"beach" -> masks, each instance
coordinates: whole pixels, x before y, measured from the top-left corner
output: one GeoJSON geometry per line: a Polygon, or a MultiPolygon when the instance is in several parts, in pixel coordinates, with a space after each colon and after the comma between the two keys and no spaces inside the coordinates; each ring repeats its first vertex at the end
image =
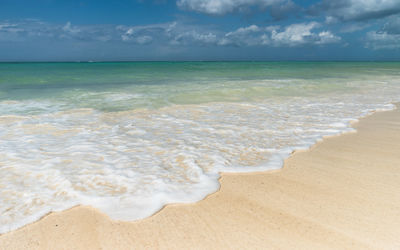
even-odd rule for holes
{"type": "Polygon", "coordinates": [[[51,213],[39,221],[0,236],[0,249],[199,249],[376,249],[398,249],[400,245],[400,198],[399,194],[400,190],[400,113],[398,109],[391,111],[379,112],[362,119],[353,125],[357,132],[350,132],[337,136],[326,137],[308,150],[297,151],[286,160],[283,169],[253,173],[225,173],[220,179],[221,187],[219,191],[210,195],[202,201],[191,204],[174,204],[168,205],[154,215],[142,220],[131,222],[114,221],[95,209],[88,206],[78,206],[62,212],[51,213]]]}
{"type": "Polygon", "coordinates": [[[313,0],[216,0],[94,1],[4,0],[0,7],[0,250],[19,249],[49,250],[68,249],[289,249],[400,249],[400,0],[313,0]]]}

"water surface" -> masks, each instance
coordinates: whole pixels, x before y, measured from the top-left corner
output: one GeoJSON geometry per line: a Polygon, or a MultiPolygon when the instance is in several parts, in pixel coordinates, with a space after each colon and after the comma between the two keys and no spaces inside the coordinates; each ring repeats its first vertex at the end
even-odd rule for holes
{"type": "Polygon", "coordinates": [[[0,63],[0,233],[15,229],[38,219],[50,211],[60,211],[79,204],[95,206],[115,219],[132,220],[149,216],[168,203],[198,201],[219,188],[219,172],[263,171],[282,167],[282,162],[293,150],[308,147],[323,136],[349,131],[349,122],[377,110],[393,109],[392,103],[400,100],[400,63],[304,62],[134,62],[122,63],[0,63]]]}

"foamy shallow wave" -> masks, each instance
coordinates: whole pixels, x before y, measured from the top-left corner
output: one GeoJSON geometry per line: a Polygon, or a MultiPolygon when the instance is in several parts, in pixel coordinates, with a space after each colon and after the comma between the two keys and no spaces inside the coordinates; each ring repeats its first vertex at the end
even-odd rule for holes
{"type": "Polygon", "coordinates": [[[390,110],[394,105],[365,104],[326,102],[317,103],[313,101],[301,99],[284,103],[260,103],[254,104],[228,103],[217,103],[205,105],[186,105],[169,107],[151,111],[147,110],[105,113],[89,109],[82,109],[27,116],[0,116],[0,139],[1,211],[0,232],[4,233],[34,221],[51,211],[60,211],[79,204],[95,206],[114,219],[129,220],[141,219],[151,215],[169,203],[198,201],[219,188],[219,172],[245,172],[278,169],[293,150],[308,147],[325,135],[332,135],[351,130],[349,122],[374,110],[390,110]]]}
{"type": "Polygon", "coordinates": [[[125,86],[121,89],[88,91],[73,88],[51,95],[32,98],[17,98],[0,101],[0,233],[4,233],[35,221],[52,211],[61,211],[77,205],[90,205],[99,209],[114,219],[129,221],[149,217],[168,203],[195,202],[218,190],[220,172],[254,172],[281,168],[285,159],[295,150],[308,148],[324,136],[335,135],[353,130],[349,123],[378,110],[389,110],[396,107],[391,103],[400,100],[399,76],[378,75],[367,78],[307,80],[297,79],[218,81],[204,85],[193,83],[170,85],[125,86]]]}

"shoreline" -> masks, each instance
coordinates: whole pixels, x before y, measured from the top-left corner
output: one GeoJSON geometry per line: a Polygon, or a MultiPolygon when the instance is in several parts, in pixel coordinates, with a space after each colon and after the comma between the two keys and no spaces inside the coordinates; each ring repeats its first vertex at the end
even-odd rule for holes
{"type": "MultiPolygon", "coordinates": [[[[337,161],[338,147],[334,141],[342,141],[352,137],[360,137],[359,140],[365,140],[366,132],[376,130],[379,123],[389,125],[394,121],[400,121],[400,111],[396,109],[388,111],[375,111],[370,114],[351,123],[351,127],[356,128],[356,133],[347,132],[330,136],[325,136],[307,149],[292,152],[281,169],[260,172],[240,173],[221,173],[220,182],[220,189],[216,192],[208,195],[201,201],[194,203],[169,204],[150,217],[133,222],[113,221],[96,209],[86,206],[77,206],[61,212],[52,212],[36,222],[26,225],[19,229],[0,235],[0,248],[60,248],[115,247],[115,241],[123,239],[116,234],[131,235],[123,238],[124,243],[117,246],[125,249],[131,243],[136,247],[174,248],[174,242],[177,248],[192,247],[195,240],[198,246],[210,248],[227,247],[237,248],[245,242],[256,247],[287,248],[296,246],[311,247],[348,247],[373,248],[379,246],[360,236],[355,237],[355,231],[345,232],[347,228],[337,230],[341,227],[329,225],[335,222],[325,218],[328,226],[317,227],[323,218],[317,218],[318,211],[310,212],[314,217],[304,210],[301,216],[291,209],[296,208],[301,209],[308,206],[304,200],[293,207],[291,203],[305,197],[312,196],[313,188],[317,187],[317,191],[321,191],[321,181],[332,182],[331,177],[336,176],[343,178],[343,173],[340,173],[341,168],[332,168],[326,160],[337,161]],[[86,243],[66,242],[72,233],[77,231],[82,232],[86,237],[86,243]],[[321,158],[316,158],[309,156],[327,145],[332,147],[327,150],[328,154],[321,158]],[[307,159],[312,166],[315,160],[329,166],[325,168],[318,167],[313,169],[304,165],[303,159],[307,159]],[[199,239],[186,231],[197,232],[202,237],[215,239],[215,245],[210,242],[202,243],[199,239]],[[241,209],[240,217],[235,210],[227,208],[223,211],[231,213],[218,213],[219,205],[226,207],[225,203],[230,204],[232,208],[241,209]],[[165,231],[178,225],[182,226],[182,231],[175,231],[175,239],[167,237],[172,235],[165,231]],[[208,224],[198,220],[199,215],[204,219],[210,216],[216,220],[215,225],[207,219],[208,224]],[[193,227],[192,223],[181,224],[179,217],[184,215],[185,221],[197,222],[193,227]],[[311,180],[310,171],[314,175],[327,179],[311,180]],[[151,240],[153,232],[165,238],[151,240]],[[89,237],[93,230],[103,239],[89,237]],[[314,235],[296,227],[296,222],[303,229],[313,231],[314,235]],[[230,214],[238,221],[223,219],[230,214]],[[274,230],[264,225],[275,226],[284,230],[274,230]],[[262,218],[263,223],[251,220],[253,224],[247,220],[262,218]],[[207,234],[207,228],[217,234],[212,236],[207,234]],[[268,193],[270,197],[266,199],[260,189],[268,193]],[[288,237],[281,237],[289,231],[294,233],[288,237]],[[243,229],[255,227],[259,230],[248,231],[243,229]],[[140,232],[142,227],[148,228],[147,233],[140,232]],[[186,239],[186,242],[175,242],[182,237],[186,239]],[[326,245],[320,242],[331,243],[336,242],[341,244],[326,245]],[[294,177],[301,178],[304,182],[298,183],[294,177]],[[244,184],[249,191],[239,190],[244,184]],[[308,191],[303,193],[292,189],[297,187],[299,190],[308,191]],[[263,238],[251,236],[250,231],[263,238]],[[284,210],[281,203],[289,205],[284,210]],[[314,231],[313,227],[319,228],[320,232],[314,231]],[[107,225],[112,229],[100,228],[107,225]],[[137,235],[142,238],[136,243],[137,235]],[[239,229],[232,235],[234,228],[239,229]],[[46,234],[55,236],[46,238],[46,234]],[[304,234],[310,237],[298,237],[304,234]],[[383,116],[385,122],[379,121],[383,116]],[[215,227],[222,230],[211,230],[215,227]],[[266,212],[259,208],[267,208],[266,212]],[[279,197],[278,193],[286,195],[279,197]],[[293,227],[287,228],[287,223],[293,227]],[[233,227],[226,227],[229,223],[233,227]],[[244,235],[250,238],[243,239],[244,235]],[[252,183],[258,181],[257,185],[252,183]]],[[[344,192],[344,197],[355,190],[347,190],[336,183],[331,186],[344,192]]],[[[362,164],[362,157],[368,157],[364,155],[356,160],[345,158],[349,161],[353,160],[353,164],[349,169],[355,169],[354,162],[362,164]]],[[[345,177],[347,188],[354,187],[353,178],[345,177]]],[[[347,200],[342,204],[357,208],[353,200],[347,200]]],[[[319,195],[320,200],[311,200],[316,203],[329,203],[321,198],[331,198],[319,195]]],[[[338,196],[342,195],[324,187],[323,193],[333,193],[338,196]]],[[[338,152],[342,154],[354,154],[354,146],[347,152],[338,152]]],[[[385,232],[395,236],[399,229],[393,228],[391,232],[385,232]]],[[[395,200],[394,208],[400,208],[400,200],[395,200]]],[[[400,223],[400,214],[396,217],[392,220],[400,223]]],[[[395,193],[400,191],[400,183],[394,189],[395,193]]],[[[363,173],[363,177],[373,180],[367,173],[363,173]]],[[[346,213],[346,218],[359,215],[346,213]]],[[[395,146],[400,149],[400,135],[399,140],[395,146]]],[[[395,158],[395,163],[400,165],[400,159],[395,158]]],[[[332,214],[338,213],[336,209],[331,209],[332,214]]],[[[380,134],[388,134],[383,128],[380,134]]],[[[384,144],[394,136],[388,136],[384,144]]],[[[357,193],[369,194],[357,189],[357,193]]],[[[357,202],[364,204],[362,200],[356,199],[357,202]]],[[[342,147],[352,142],[347,141],[342,147]]],[[[400,174],[399,169],[394,175],[400,174]]],[[[368,145],[358,145],[364,148],[368,145]]],[[[361,182],[356,178],[354,182],[361,182]]],[[[339,203],[329,204],[335,206],[339,203]]],[[[371,164],[367,160],[366,165],[371,164]]],[[[359,212],[365,212],[362,208],[359,212]]],[[[347,210],[345,206],[341,208],[347,210]]]]}
{"type": "Polygon", "coordinates": [[[385,106],[392,105],[390,109],[377,109],[369,111],[359,118],[355,118],[347,123],[343,130],[334,134],[321,136],[308,146],[294,149],[284,157],[281,156],[279,157],[282,162],[279,167],[273,166],[268,162],[265,162],[266,166],[260,167],[247,167],[247,169],[242,169],[234,171],[226,170],[227,171],[218,172],[219,178],[217,179],[218,183],[218,189],[210,193],[208,193],[200,199],[188,202],[183,201],[170,203],[167,203],[158,210],[152,214],[146,217],[139,219],[131,220],[115,219],[105,212],[100,209],[89,204],[79,204],[71,206],[67,206],[66,208],[50,211],[41,216],[37,219],[12,229],[6,232],[0,232],[0,236],[20,229],[26,226],[28,226],[39,221],[53,213],[58,213],[62,212],[79,207],[90,207],[94,209],[105,216],[114,221],[129,222],[135,222],[143,220],[153,216],[158,213],[162,210],[167,206],[171,205],[190,204],[194,204],[203,200],[215,193],[220,191],[221,187],[221,183],[220,180],[224,174],[259,174],[269,172],[279,171],[284,167],[286,160],[294,154],[298,152],[304,152],[308,151],[319,143],[328,138],[339,136],[348,133],[352,133],[357,132],[354,127],[360,120],[372,115],[377,112],[383,112],[395,110],[400,103],[389,103],[384,105],[385,106]]]}
{"type": "MultiPolygon", "coordinates": [[[[311,142],[300,147],[290,146],[290,152],[280,152],[273,156],[278,158],[278,163],[273,160],[268,161],[261,165],[256,167],[247,167],[238,169],[228,168],[218,172],[219,178],[214,180],[218,183],[218,189],[208,192],[200,198],[194,199],[196,200],[171,202],[164,202],[163,206],[148,216],[136,219],[127,219],[113,218],[113,216],[98,207],[95,207],[90,204],[79,204],[75,203],[72,205],[65,206],[62,208],[51,210],[38,216],[32,216],[33,219],[26,220],[29,222],[20,223],[16,226],[8,227],[8,231],[4,231],[0,224],[0,236],[7,233],[17,230],[41,220],[45,217],[53,213],[58,213],[81,206],[86,207],[92,207],[109,218],[114,221],[131,222],[139,221],[153,216],[169,205],[190,204],[196,203],[219,191],[220,189],[220,179],[223,174],[241,174],[245,173],[254,174],[274,171],[278,171],[284,167],[284,162],[295,153],[307,151],[326,138],[335,137],[348,133],[357,132],[352,126],[360,121],[359,120],[372,115],[377,112],[383,112],[397,109],[396,102],[392,102],[381,105],[385,107],[363,110],[362,114],[357,118],[352,118],[346,121],[343,121],[344,127],[335,133],[329,134],[327,130],[325,135],[320,135],[311,142]]],[[[82,108],[77,110],[86,111],[90,111],[91,109],[82,108]]],[[[123,115],[126,111],[120,111],[123,115]]]]}

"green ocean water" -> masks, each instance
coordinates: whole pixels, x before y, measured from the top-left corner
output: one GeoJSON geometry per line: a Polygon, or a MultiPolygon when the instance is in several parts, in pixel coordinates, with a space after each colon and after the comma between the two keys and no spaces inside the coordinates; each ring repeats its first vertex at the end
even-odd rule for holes
{"type": "Polygon", "coordinates": [[[0,100],[33,100],[42,99],[57,100],[81,107],[88,107],[108,111],[117,111],[135,108],[156,108],[172,104],[194,104],[224,101],[248,101],[268,97],[284,95],[304,95],[327,91],[347,89],[346,80],[367,80],[373,77],[389,75],[399,76],[400,63],[394,62],[257,62],[109,62],[102,63],[0,63],[0,100]],[[105,95],[132,94],[111,102],[104,102],[105,95]]]}
{"type": "Polygon", "coordinates": [[[132,221],[150,216],[169,203],[194,202],[219,189],[220,172],[248,172],[278,169],[293,150],[308,148],[324,136],[351,131],[350,122],[378,110],[389,110],[396,107],[392,103],[400,101],[400,63],[396,62],[109,62],[96,63],[0,63],[0,234],[36,221],[51,211],[61,211],[77,205],[89,205],[99,209],[114,219],[132,221]]]}

